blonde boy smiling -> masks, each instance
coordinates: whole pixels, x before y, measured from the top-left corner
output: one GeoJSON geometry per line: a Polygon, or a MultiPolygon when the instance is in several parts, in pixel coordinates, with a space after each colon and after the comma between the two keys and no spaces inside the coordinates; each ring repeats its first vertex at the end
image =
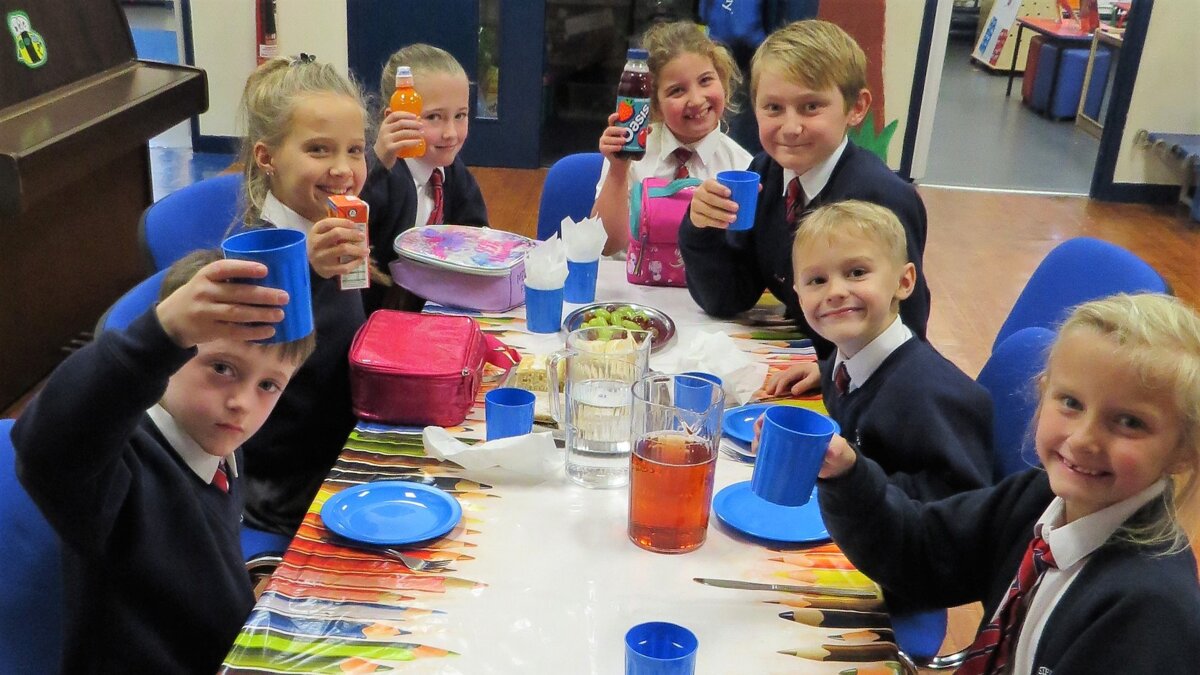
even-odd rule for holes
{"type": "Polygon", "coordinates": [[[914,334],[899,317],[899,306],[915,288],[915,267],[907,258],[904,230],[895,215],[883,206],[852,200],[821,207],[808,215],[799,229],[792,252],[798,298],[808,325],[836,348],[821,364],[799,364],[773,377],[766,387],[770,394],[804,391],[820,383],[826,408],[842,429],[842,434],[883,467],[890,480],[915,499],[931,500],[991,483],[992,404],[986,391],[914,334]]]}

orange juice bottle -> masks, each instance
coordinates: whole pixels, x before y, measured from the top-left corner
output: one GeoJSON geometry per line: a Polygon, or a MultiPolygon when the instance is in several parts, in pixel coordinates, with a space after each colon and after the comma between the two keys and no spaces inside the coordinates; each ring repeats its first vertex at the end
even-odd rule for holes
{"type": "MultiPolygon", "coordinates": [[[[399,66],[396,73],[396,89],[390,99],[389,109],[394,112],[411,112],[419,117],[422,111],[422,100],[420,94],[415,90],[411,68],[407,66],[399,66]]],[[[400,158],[422,157],[425,153],[426,147],[423,137],[417,146],[403,148],[396,154],[400,158]]]]}

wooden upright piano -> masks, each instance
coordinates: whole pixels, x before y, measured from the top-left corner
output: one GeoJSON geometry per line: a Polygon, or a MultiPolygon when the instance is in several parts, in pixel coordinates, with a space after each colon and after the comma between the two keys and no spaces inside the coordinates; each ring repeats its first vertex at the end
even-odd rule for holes
{"type": "Polygon", "coordinates": [[[80,339],[86,339],[99,316],[118,296],[148,274],[138,250],[137,225],[141,211],[153,201],[147,140],[208,107],[205,72],[196,68],[137,60],[128,23],[117,0],[0,0],[0,15],[10,36],[0,37],[0,409],[8,406],[42,380],[80,339]]]}

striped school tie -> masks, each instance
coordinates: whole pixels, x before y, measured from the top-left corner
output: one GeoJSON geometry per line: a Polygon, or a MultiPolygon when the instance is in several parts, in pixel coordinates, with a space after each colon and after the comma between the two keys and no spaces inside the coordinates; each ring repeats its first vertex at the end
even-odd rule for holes
{"type": "Polygon", "coordinates": [[[993,620],[981,630],[968,650],[963,665],[956,671],[956,675],[991,675],[1004,672],[1008,665],[1028,607],[1031,592],[1047,569],[1056,565],[1047,542],[1039,536],[1032,540],[1020,564],[1018,572],[993,620]]]}
{"type": "Polygon", "coordinates": [[[444,218],[443,211],[444,200],[443,181],[443,177],[441,169],[435,169],[432,173],[429,180],[429,185],[431,189],[431,195],[433,202],[433,207],[427,220],[427,225],[439,224],[443,223],[444,218]]]}
{"type": "Polygon", "coordinates": [[[797,177],[793,177],[788,184],[786,194],[786,219],[788,224],[794,229],[796,228],[799,218],[803,211],[806,201],[806,196],[802,187],[797,177]]]}
{"type": "Polygon", "coordinates": [[[835,370],[833,381],[838,394],[844,395],[849,391],[850,377],[844,360],[835,370]]]}
{"type": "Polygon", "coordinates": [[[688,148],[680,147],[671,152],[678,164],[673,179],[679,179],[691,177],[689,171],[686,165],[688,161],[693,157],[694,152],[688,148]]]}
{"type": "Polygon", "coordinates": [[[226,462],[223,458],[218,463],[217,469],[210,484],[215,486],[227,494],[230,488],[226,462]]]}

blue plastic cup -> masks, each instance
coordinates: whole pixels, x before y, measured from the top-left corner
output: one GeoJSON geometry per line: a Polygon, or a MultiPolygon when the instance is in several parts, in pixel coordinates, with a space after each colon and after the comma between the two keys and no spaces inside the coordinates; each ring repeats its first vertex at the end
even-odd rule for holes
{"type": "Polygon", "coordinates": [[[685,627],[667,622],[650,622],[633,626],[625,635],[626,651],[626,675],[692,675],[695,670],[695,664],[698,641],[695,635],[685,627]]]}
{"type": "Polygon", "coordinates": [[[718,173],[716,177],[718,182],[731,190],[731,199],[739,205],[735,220],[728,225],[728,230],[747,230],[752,228],[754,223],[759,192],[759,185],[761,178],[757,172],[745,170],[726,170],[718,173]]]}
{"type": "Polygon", "coordinates": [[[263,228],[247,231],[230,237],[221,244],[225,258],[255,261],[264,264],[268,270],[267,276],[260,279],[246,279],[244,282],[287,291],[289,299],[283,308],[284,318],[274,325],[275,333],[272,337],[261,341],[265,343],[289,342],[305,337],[313,331],[314,327],[309,267],[304,233],[296,230],[273,228],[263,228]]]}
{"type": "Polygon", "coordinates": [[[511,387],[504,387],[490,390],[485,396],[486,441],[522,435],[531,433],[534,418],[535,396],[532,392],[523,389],[511,387]]]}
{"type": "Polygon", "coordinates": [[[529,330],[535,333],[557,333],[561,326],[564,289],[544,290],[525,287],[526,323],[529,330]]]}
{"type": "Polygon", "coordinates": [[[790,406],[775,406],[768,409],[765,415],[751,482],[751,492],[766,501],[783,506],[801,506],[809,501],[828,446],[833,435],[840,432],[839,424],[827,416],[806,408],[790,406]]]}
{"type": "Polygon", "coordinates": [[[713,374],[695,371],[678,374],[674,379],[674,399],[676,407],[699,413],[704,413],[711,407],[713,400],[713,387],[722,388],[722,380],[713,374]]]}
{"type": "Polygon", "coordinates": [[[595,295],[598,267],[598,260],[587,262],[578,262],[567,260],[568,274],[564,289],[564,298],[566,302],[577,303],[591,303],[595,301],[595,295]]]}

